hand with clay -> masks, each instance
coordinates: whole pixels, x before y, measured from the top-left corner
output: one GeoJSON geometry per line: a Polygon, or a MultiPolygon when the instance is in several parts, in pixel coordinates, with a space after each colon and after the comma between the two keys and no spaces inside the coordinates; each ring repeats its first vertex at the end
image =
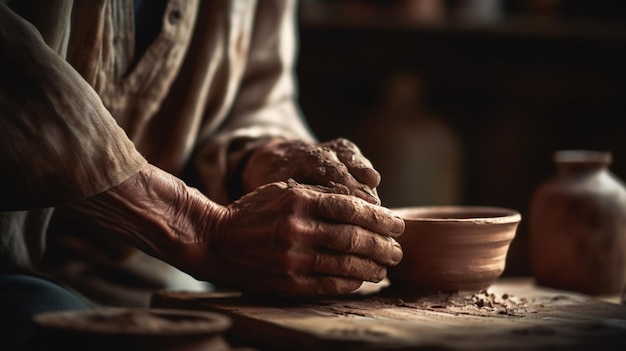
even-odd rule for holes
{"type": "Polygon", "coordinates": [[[270,291],[292,295],[327,295],[348,293],[358,288],[364,281],[377,282],[386,277],[386,266],[396,265],[402,259],[402,250],[394,238],[404,231],[404,222],[385,208],[374,205],[356,197],[333,193],[333,189],[319,186],[301,185],[290,179],[286,182],[276,182],[260,187],[229,206],[217,229],[212,232],[214,246],[225,274],[223,278],[230,284],[246,284],[246,289],[259,292],[270,291]]]}
{"type": "Polygon", "coordinates": [[[140,249],[179,268],[197,278],[249,292],[298,296],[315,296],[345,294],[357,289],[364,281],[378,282],[386,276],[386,266],[397,264],[402,257],[402,250],[394,239],[404,231],[404,222],[385,208],[367,202],[357,197],[334,193],[332,189],[316,186],[301,185],[292,180],[267,184],[258,188],[227,207],[221,206],[211,201],[195,189],[187,186],[177,178],[148,164],[140,173],[113,189],[74,204],[74,208],[121,235],[140,249]]]}
{"type": "Polygon", "coordinates": [[[257,148],[249,158],[241,176],[241,180],[244,192],[248,192],[264,184],[292,179],[304,184],[320,185],[335,189],[339,192],[354,195],[374,204],[381,204],[376,189],[381,179],[380,175],[372,166],[371,162],[363,156],[357,146],[348,140],[340,138],[326,143],[314,144],[293,140],[275,139],[257,148]]]}

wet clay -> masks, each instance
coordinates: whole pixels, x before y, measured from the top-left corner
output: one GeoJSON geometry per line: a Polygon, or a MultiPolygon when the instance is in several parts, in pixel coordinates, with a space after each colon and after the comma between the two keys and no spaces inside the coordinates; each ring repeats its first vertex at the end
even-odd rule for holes
{"type": "Polygon", "coordinates": [[[526,316],[535,312],[532,301],[506,293],[498,294],[485,290],[474,293],[447,293],[439,292],[422,295],[401,295],[391,289],[387,292],[383,291],[377,296],[359,300],[348,301],[344,304],[336,304],[320,307],[327,308],[335,314],[356,315],[371,317],[387,317],[397,319],[411,318],[403,310],[395,307],[426,311],[433,311],[457,315],[462,314],[466,315],[487,317],[526,316]]]}

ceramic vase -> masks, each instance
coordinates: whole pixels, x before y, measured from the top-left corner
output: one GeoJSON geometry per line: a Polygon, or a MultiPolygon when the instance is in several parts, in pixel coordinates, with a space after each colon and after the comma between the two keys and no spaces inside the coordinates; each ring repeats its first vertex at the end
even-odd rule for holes
{"type": "Polygon", "coordinates": [[[555,174],[537,187],[531,199],[528,216],[529,253],[534,275],[537,283],[543,286],[579,292],[591,295],[607,295],[620,293],[626,282],[626,189],[622,180],[610,171],[612,156],[611,152],[581,150],[561,150],[554,153],[555,174]]]}

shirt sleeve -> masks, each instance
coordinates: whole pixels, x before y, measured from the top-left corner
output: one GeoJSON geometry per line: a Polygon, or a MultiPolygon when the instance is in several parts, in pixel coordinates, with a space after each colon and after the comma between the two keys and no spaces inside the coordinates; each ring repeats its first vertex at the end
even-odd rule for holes
{"type": "Polygon", "coordinates": [[[138,172],[148,162],[137,151],[132,143],[104,106],[96,92],[61,56],[47,45],[37,29],[0,2],[0,145],[0,210],[19,210],[54,206],[63,203],[81,199],[97,194],[119,184],[138,172]]]}
{"type": "Polygon", "coordinates": [[[228,117],[217,133],[204,144],[194,160],[200,176],[203,188],[213,200],[224,203],[234,200],[230,184],[238,166],[248,153],[252,149],[265,139],[273,137],[311,141],[316,140],[300,110],[297,100],[295,69],[297,55],[296,1],[267,0],[258,2],[249,46],[246,67],[240,86],[228,117]]]}

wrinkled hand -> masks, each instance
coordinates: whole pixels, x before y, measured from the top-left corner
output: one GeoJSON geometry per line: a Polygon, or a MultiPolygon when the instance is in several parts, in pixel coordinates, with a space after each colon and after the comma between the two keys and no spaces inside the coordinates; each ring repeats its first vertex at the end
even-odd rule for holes
{"type": "Polygon", "coordinates": [[[386,267],[397,264],[402,259],[402,251],[395,239],[404,231],[404,221],[385,208],[365,201],[357,197],[336,193],[337,188],[297,184],[294,180],[272,183],[262,186],[226,207],[212,202],[197,189],[188,187],[183,181],[149,164],[144,169],[121,184],[104,192],[72,204],[73,208],[145,252],[173,265],[199,279],[249,292],[298,296],[314,296],[344,294],[355,290],[365,281],[378,282],[386,276],[386,267]]]}
{"type": "Polygon", "coordinates": [[[258,148],[251,156],[247,163],[242,176],[242,183],[245,191],[249,192],[264,184],[277,181],[285,181],[291,178],[300,183],[325,186],[340,189],[339,192],[354,195],[374,204],[381,204],[376,189],[381,179],[380,175],[372,166],[371,162],[363,156],[357,146],[348,140],[340,138],[326,143],[314,144],[290,140],[274,140],[258,148]]]}
{"type": "Polygon", "coordinates": [[[356,197],[333,193],[333,188],[302,185],[290,180],[286,182],[276,182],[261,187],[228,206],[217,226],[211,232],[212,254],[219,256],[218,262],[221,272],[218,281],[246,291],[292,295],[312,296],[343,294],[354,291],[365,281],[378,282],[386,276],[386,267],[397,264],[402,259],[402,251],[395,239],[404,231],[404,222],[385,208],[371,204],[356,197]]]}

